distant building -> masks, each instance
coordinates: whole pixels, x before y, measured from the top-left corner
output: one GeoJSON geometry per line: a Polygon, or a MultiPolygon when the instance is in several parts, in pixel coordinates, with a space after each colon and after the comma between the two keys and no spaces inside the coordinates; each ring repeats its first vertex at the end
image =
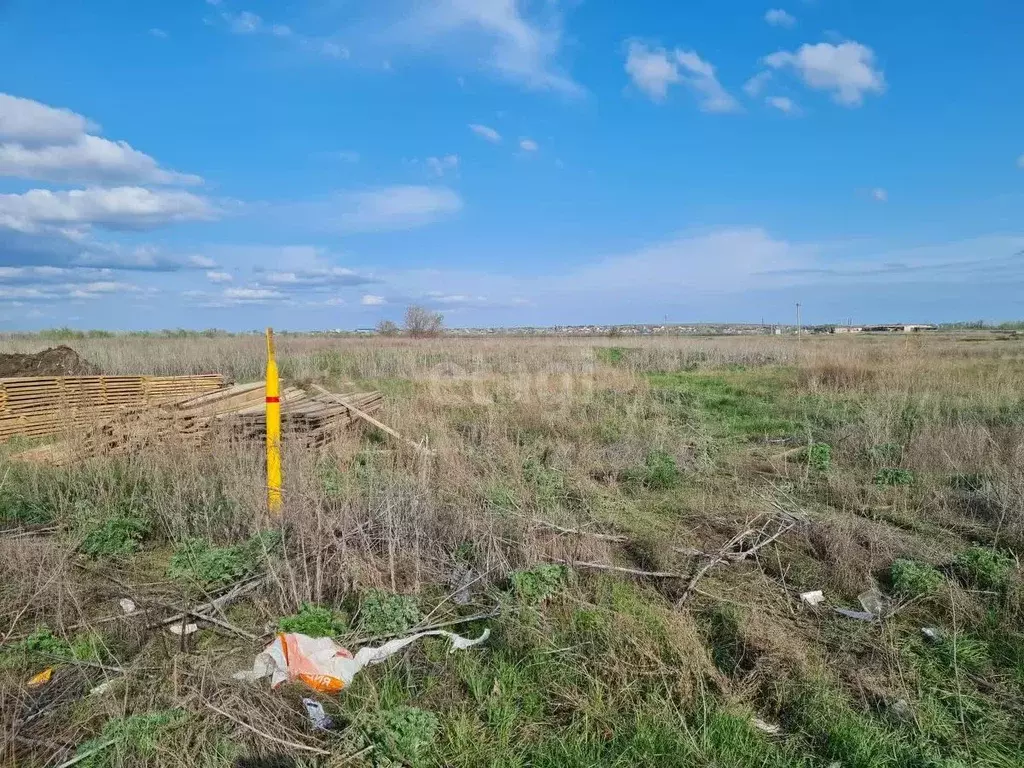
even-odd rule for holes
{"type": "Polygon", "coordinates": [[[904,324],[886,324],[865,326],[861,329],[865,332],[903,332],[905,333],[937,330],[939,326],[932,324],[904,324]]]}
{"type": "Polygon", "coordinates": [[[859,333],[863,332],[863,328],[859,326],[836,326],[831,329],[832,334],[833,333],[839,334],[844,333],[859,333]]]}

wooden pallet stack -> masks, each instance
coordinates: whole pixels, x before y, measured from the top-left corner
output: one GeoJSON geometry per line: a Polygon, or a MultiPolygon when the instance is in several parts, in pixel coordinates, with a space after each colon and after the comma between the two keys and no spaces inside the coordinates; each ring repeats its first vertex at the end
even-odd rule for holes
{"type": "MultiPolygon", "coordinates": [[[[131,409],[87,430],[76,440],[29,450],[18,455],[19,459],[61,464],[101,455],[129,455],[159,445],[195,447],[211,444],[218,440],[241,441],[262,440],[265,434],[265,383],[261,382],[236,385],[152,407],[131,409]]],[[[297,387],[285,387],[281,394],[283,440],[307,447],[316,447],[337,438],[356,422],[382,408],[383,398],[380,392],[354,392],[338,395],[330,393],[309,393],[297,387]]]]}
{"type": "Polygon", "coordinates": [[[217,373],[208,375],[163,377],[147,376],[16,377],[0,379],[0,442],[15,436],[36,437],[52,435],[68,429],[80,429],[136,408],[148,407],[223,388],[223,377],[217,373]]]}

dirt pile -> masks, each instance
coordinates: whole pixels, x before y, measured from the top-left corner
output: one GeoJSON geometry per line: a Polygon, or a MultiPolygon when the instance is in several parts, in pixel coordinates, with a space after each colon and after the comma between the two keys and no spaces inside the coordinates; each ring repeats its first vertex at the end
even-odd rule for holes
{"type": "Polygon", "coordinates": [[[97,375],[102,372],[99,367],[92,364],[82,358],[71,348],[65,344],[33,354],[0,354],[0,377],[41,376],[76,376],[97,375]]]}

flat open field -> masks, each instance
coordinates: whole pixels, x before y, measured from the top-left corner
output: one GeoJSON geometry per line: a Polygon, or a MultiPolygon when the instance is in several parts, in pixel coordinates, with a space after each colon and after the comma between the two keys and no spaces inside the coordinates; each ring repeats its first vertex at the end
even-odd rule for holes
{"type": "MultiPolygon", "coordinates": [[[[350,765],[942,767],[1024,765],[1024,590],[1017,560],[1024,547],[1024,340],[1011,335],[898,335],[881,337],[775,337],[656,339],[278,339],[282,377],[345,392],[349,383],[386,394],[381,420],[435,452],[431,458],[368,427],[316,453],[285,444],[285,504],[280,519],[266,513],[262,452],[228,443],[204,452],[174,448],[56,468],[11,461],[22,442],[0,448],[0,764],[23,766],[331,766],[350,765]],[[277,688],[234,680],[279,630],[331,636],[351,651],[412,630],[446,624],[467,638],[491,630],[484,644],[448,654],[448,641],[430,636],[360,675],[338,695],[315,693],[298,681],[277,688]],[[256,576],[265,578],[186,637],[153,624],[256,576]],[[314,731],[301,698],[320,700],[335,727],[314,731]],[[29,678],[51,666],[52,680],[29,688],[29,678]],[[825,599],[811,606],[800,595],[818,590],[825,599]],[[139,607],[129,615],[118,605],[124,597],[139,607]]],[[[263,377],[263,340],[253,337],[84,339],[71,345],[108,374],[223,373],[242,383],[263,377]]],[[[43,340],[0,340],[0,352],[40,350],[43,340]]]]}

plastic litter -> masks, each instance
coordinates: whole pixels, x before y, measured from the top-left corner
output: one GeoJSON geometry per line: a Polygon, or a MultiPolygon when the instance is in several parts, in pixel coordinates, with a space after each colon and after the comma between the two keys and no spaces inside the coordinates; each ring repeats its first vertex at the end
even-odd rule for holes
{"type": "Polygon", "coordinates": [[[183,624],[179,623],[170,625],[169,630],[172,634],[179,635],[189,635],[197,631],[198,631],[198,625],[194,623],[183,624]]]}
{"type": "Polygon", "coordinates": [[[129,598],[123,598],[119,600],[119,604],[122,610],[126,614],[130,614],[134,613],[137,609],[135,602],[129,598]]]}
{"type": "Polygon", "coordinates": [[[280,634],[255,658],[252,670],[236,673],[233,678],[244,681],[257,681],[265,677],[271,677],[271,687],[276,688],[288,680],[301,680],[315,690],[327,693],[336,693],[345,688],[364,667],[382,662],[424,636],[445,636],[451,641],[450,653],[468,648],[483,642],[489,637],[490,630],[486,628],[479,638],[470,639],[442,630],[432,630],[393,640],[378,647],[364,647],[353,656],[348,650],[339,646],[329,638],[314,638],[297,633],[280,634]]]}
{"type": "Polygon", "coordinates": [[[847,617],[863,621],[871,622],[882,619],[889,615],[891,608],[891,602],[875,588],[859,594],[858,599],[864,611],[857,611],[839,608],[834,609],[838,613],[847,617]]]}
{"type": "Polygon", "coordinates": [[[752,724],[761,731],[770,735],[777,735],[782,731],[779,725],[765,721],[755,716],[752,720],[752,724]]]}
{"type": "Polygon", "coordinates": [[[921,633],[924,639],[932,643],[938,643],[942,641],[942,633],[938,628],[932,627],[921,627],[921,633]]]}
{"type": "Polygon", "coordinates": [[[825,599],[822,590],[817,590],[806,592],[800,594],[800,599],[806,604],[812,606],[816,606],[822,603],[825,599]]]}
{"type": "Polygon", "coordinates": [[[330,730],[333,726],[333,721],[327,714],[320,703],[313,699],[309,698],[303,698],[302,702],[305,707],[308,717],[313,726],[313,730],[330,730]]]}
{"type": "Polygon", "coordinates": [[[43,686],[51,680],[53,672],[53,667],[48,667],[29,679],[26,684],[28,688],[35,688],[43,686]]]}

